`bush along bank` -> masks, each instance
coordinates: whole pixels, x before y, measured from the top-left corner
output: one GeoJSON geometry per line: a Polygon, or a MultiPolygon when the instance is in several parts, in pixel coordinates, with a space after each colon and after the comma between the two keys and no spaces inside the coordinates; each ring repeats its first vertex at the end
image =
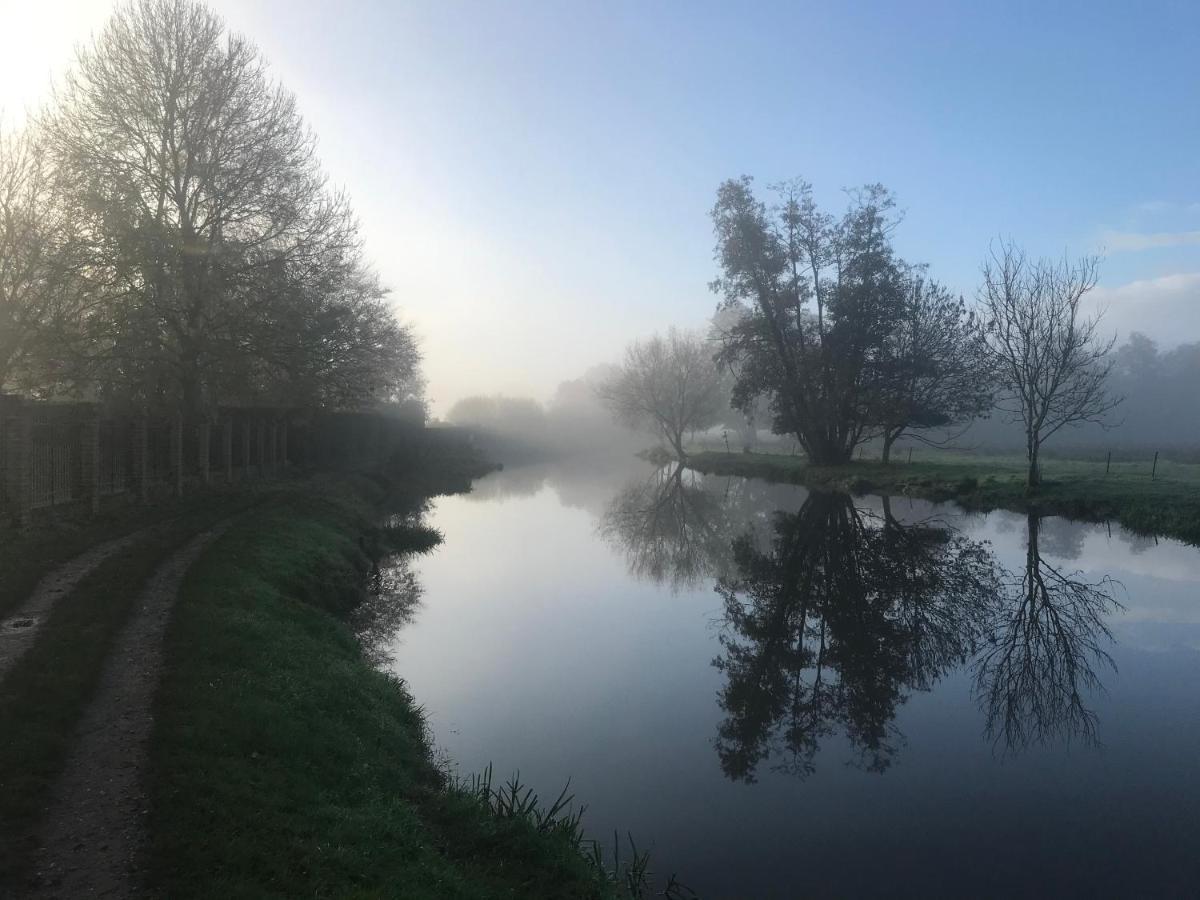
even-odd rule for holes
{"type": "Polygon", "coordinates": [[[317,481],[305,492],[249,514],[213,545],[186,578],[171,623],[151,751],[151,891],[160,897],[223,897],[588,898],[649,897],[646,857],[636,853],[615,870],[584,842],[580,821],[567,796],[545,805],[518,784],[494,787],[489,773],[468,783],[453,783],[435,764],[423,714],[401,680],[374,667],[345,618],[358,602],[375,553],[426,549],[437,538],[413,522],[412,512],[447,479],[424,471],[396,481],[351,477],[317,481]],[[380,503],[395,511],[388,528],[378,527],[380,503]]]}

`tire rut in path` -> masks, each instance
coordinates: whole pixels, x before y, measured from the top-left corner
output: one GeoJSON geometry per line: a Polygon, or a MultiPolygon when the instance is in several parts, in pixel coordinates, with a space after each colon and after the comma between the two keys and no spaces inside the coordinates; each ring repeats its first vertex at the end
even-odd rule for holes
{"type": "Polygon", "coordinates": [[[0,621],[0,680],[11,670],[34,642],[40,627],[59,599],[69,593],[84,579],[108,559],[132,544],[146,533],[145,529],[97,544],[78,556],[58,566],[40,580],[28,598],[8,617],[0,621]]]}
{"type": "Polygon", "coordinates": [[[81,720],[63,772],[52,792],[40,831],[40,848],[35,861],[36,883],[32,897],[76,898],[85,897],[123,898],[139,896],[144,864],[145,824],[148,802],[144,780],[154,697],[161,675],[164,637],[171,610],[185,574],[207,546],[230,526],[227,521],[195,537],[161,566],[143,587],[130,618],[117,637],[100,678],[95,696],[81,720]]]}

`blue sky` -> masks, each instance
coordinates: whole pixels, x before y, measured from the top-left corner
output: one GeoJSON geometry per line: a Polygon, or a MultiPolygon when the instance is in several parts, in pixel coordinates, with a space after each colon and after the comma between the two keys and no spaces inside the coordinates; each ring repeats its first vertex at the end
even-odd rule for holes
{"type": "MultiPolygon", "coordinates": [[[[674,324],[700,327],[715,305],[705,285],[715,274],[708,212],[719,181],[746,172],[764,184],[801,174],[831,208],[842,205],[841,188],[879,180],[896,192],[907,217],[896,239],[901,252],[970,297],[990,240],[1008,235],[1037,255],[1106,251],[1096,302],[1106,306],[1112,330],[1143,329],[1165,345],[1200,337],[1200,4],[898,3],[407,2],[320,2],[313,0],[213,0],[211,5],[260,45],[317,130],[330,176],[350,191],[362,218],[370,252],[402,311],[424,338],[431,396],[440,410],[465,393],[496,390],[547,397],[557,382],[618,355],[626,340],[674,324]]],[[[41,0],[34,10],[15,0],[0,0],[27,20],[23,38],[6,28],[0,49],[34,56],[38,75],[15,79],[0,67],[8,108],[36,101],[46,72],[62,68],[71,47],[103,18],[106,0],[41,0]]]]}

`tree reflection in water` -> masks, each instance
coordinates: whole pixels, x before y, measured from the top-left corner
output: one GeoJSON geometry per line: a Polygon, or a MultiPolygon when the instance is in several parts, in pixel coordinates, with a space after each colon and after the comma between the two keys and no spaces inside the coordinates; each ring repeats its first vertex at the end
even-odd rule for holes
{"type": "Polygon", "coordinates": [[[1044,560],[1039,550],[1040,519],[1031,512],[1027,520],[1028,531],[1025,570],[1007,575],[1000,603],[994,605],[985,648],[975,663],[976,693],[985,712],[986,735],[1008,752],[1054,739],[1096,742],[1096,713],[1086,705],[1085,694],[1103,691],[1096,671],[1099,666],[1116,667],[1103,646],[1113,638],[1103,618],[1120,607],[1113,595],[1117,583],[1107,576],[1096,582],[1084,581],[1080,572],[1067,573],[1044,560]]]}
{"type": "MultiPolygon", "coordinates": [[[[707,480],[675,464],[626,486],[609,504],[600,524],[601,535],[624,554],[631,574],[679,589],[697,587],[712,578],[723,601],[722,653],[713,663],[727,678],[718,698],[725,715],[715,741],[723,770],[733,780],[754,781],[760,764],[802,776],[811,774],[822,739],[844,734],[867,771],[886,771],[903,739],[893,721],[910,692],[931,689],[948,671],[973,661],[975,695],[983,711],[986,737],[1008,752],[1051,739],[1095,741],[1097,721],[1084,698],[1102,689],[1096,668],[1113,663],[1103,645],[1112,639],[1104,618],[1117,608],[1111,578],[1092,583],[1047,562],[1039,553],[1040,519],[1029,515],[1026,562],[1020,573],[1002,570],[986,542],[970,539],[937,519],[901,524],[885,497],[881,515],[857,508],[849,495],[811,493],[797,512],[765,514],[774,505],[756,480],[707,480]],[[755,522],[769,523],[768,536],[751,526],[755,522]]],[[[1079,555],[1085,533],[1076,523],[1055,521],[1057,554],[1079,555]]]]}
{"type": "Polygon", "coordinates": [[[405,558],[401,557],[384,563],[372,571],[365,596],[350,614],[350,623],[368,659],[378,668],[391,663],[395,639],[401,630],[413,621],[421,605],[423,590],[405,558]]]}
{"type": "Polygon", "coordinates": [[[728,568],[732,531],[728,498],[706,488],[704,478],[676,464],[655,470],[647,477],[628,484],[609,504],[601,521],[599,531],[603,538],[624,554],[630,573],[638,578],[668,585],[674,590],[693,588],[728,568]]]}
{"type": "Polygon", "coordinates": [[[902,739],[892,721],[910,691],[927,689],[952,667],[965,663],[976,649],[997,591],[998,575],[989,548],[934,522],[903,526],[886,507],[882,518],[858,509],[847,495],[812,494],[795,514],[776,513],[770,548],[760,551],[749,534],[732,543],[737,576],[721,578],[716,586],[724,601],[723,654],[713,662],[728,678],[718,700],[727,717],[719,727],[717,748],[723,770],[731,779],[753,781],[759,764],[772,758],[773,767],[805,777],[812,772],[821,739],[842,731],[859,754],[859,764],[871,771],[885,771],[902,739]]]}

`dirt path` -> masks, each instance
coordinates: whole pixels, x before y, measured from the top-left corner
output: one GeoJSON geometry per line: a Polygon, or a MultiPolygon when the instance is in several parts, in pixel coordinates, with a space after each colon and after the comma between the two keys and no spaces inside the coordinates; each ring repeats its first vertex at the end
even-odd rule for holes
{"type": "Polygon", "coordinates": [[[153,722],[152,705],[161,672],[163,639],[172,606],[186,572],[206,547],[230,525],[226,522],[194,538],[166,562],[144,586],[131,617],[119,635],[98,684],[96,695],[83,717],[63,773],[50,798],[40,836],[40,848],[36,861],[37,887],[31,896],[65,898],[99,897],[120,898],[139,896],[145,842],[144,823],[148,803],[144,782],[147,747],[153,722]]]}
{"type": "Polygon", "coordinates": [[[0,680],[4,677],[34,642],[40,627],[58,599],[73,590],[77,584],[99,567],[104,561],[133,543],[146,533],[144,529],[125,536],[100,543],[73,559],[59,566],[39,581],[28,599],[9,617],[0,621],[0,680]]]}

